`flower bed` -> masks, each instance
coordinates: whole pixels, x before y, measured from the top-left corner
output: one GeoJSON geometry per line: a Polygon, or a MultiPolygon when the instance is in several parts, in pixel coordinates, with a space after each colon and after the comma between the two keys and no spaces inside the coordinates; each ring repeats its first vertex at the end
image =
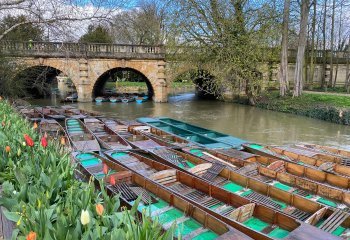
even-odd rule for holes
{"type": "Polygon", "coordinates": [[[137,204],[130,210],[119,211],[119,196],[109,197],[104,190],[97,191],[91,183],[80,182],[74,178],[74,171],[69,154],[61,146],[59,142],[50,142],[44,137],[39,135],[30,123],[22,119],[6,101],[0,100],[0,152],[0,182],[2,186],[2,195],[0,199],[0,205],[6,208],[4,212],[5,216],[16,224],[12,239],[135,239],[172,239],[172,232],[163,233],[157,222],[152,222],[145,216],[142,222],[139,221],[136,212],[137,204]]]}

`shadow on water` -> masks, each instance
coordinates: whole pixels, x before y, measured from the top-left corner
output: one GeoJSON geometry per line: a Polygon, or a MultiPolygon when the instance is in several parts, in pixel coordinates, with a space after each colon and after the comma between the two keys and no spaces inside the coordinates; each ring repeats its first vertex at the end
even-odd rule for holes
{"type": "MultiPolygon", "coordinates": [[[[150,101],[140,104],[135,102],[129,103],[80,103],[71,105],[87,110],[91,110],[98,111],[109,117],[113,117],[121,119],[133,119],[148,116],[152,117],[166,116],[178,119],[211,129],[226,133],[240,138],[262,143],[271,144],[286,144],[300,142],[308,142],[329,145],[339,146],[350,149],[350,127],[331,123],[315,119],[289,114],[276,112],[243,105],[210,100],[202,100],[197,98],[194,93],[183,93],[169,97],[169,103],[155,103],[150,101]]],[[[33,100],[31,103],[39,105],[51,105],[56,103],[49,100],[33,100]]]]}

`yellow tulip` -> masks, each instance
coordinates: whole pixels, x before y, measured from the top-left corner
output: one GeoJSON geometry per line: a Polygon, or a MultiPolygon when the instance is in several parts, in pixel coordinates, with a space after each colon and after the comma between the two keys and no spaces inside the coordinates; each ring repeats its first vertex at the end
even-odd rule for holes
{"type": "Polygon", "coordinates": [[[89,212],[86,210],[82,210],[81,215],[81,222],[83,225],[87,225],[90,221],[90,219],[89,212]]]}
{"type": "Polygon", "coordinates": [[[61,144],[61,145],[65,145],[66,143],[65,138],[63,137],[61,137],[61,142],[60,140],[61,144]]]}

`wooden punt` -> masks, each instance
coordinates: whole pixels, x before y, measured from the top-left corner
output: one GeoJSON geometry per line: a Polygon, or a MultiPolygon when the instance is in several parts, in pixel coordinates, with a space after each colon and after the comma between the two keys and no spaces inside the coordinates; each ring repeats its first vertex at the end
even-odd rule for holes
{"type": "Polygon", "coordinates": [[[85,115],[89,116],[87,117],[99,118],[103,118],[103,115],[100,113],[96,111],[91,111],[80,109],[79,108],[80,114],[85,115]]]}
{"type": "Polygon", "coordinates": [[[134,134],[130,136],[124,136],[123,138],[134,148],[148,151],[149,150],[151,149],[163,147],[163,146],[144,135],[140,135],[134,134]]]}
{"type": "MultiPolygon", "coordinates": [[[[350,158],[350,151],[348,150],[335,148],[333,147],[317,145],[318,144],[298,144],[295,146],[305,148],[311,150],[324,154],[330,155],[334,155],[342,157],[346,159],[350,158]]],[[[346,165],[348,165],[347,163],[346,165]]]]}
{"type": "Polygon", "coordinates": [[[46,118],[50,119],[54,119],[58,121],[66,119],[65,118],[65,116],[59,112],[59,110],[55,108],[49,107],[34,107],[35,111],[40,113],[46,118]]]}
{"type": "Polygon", "coordinates": [[[270,179],[266,176],[262,175],[258,178],[247,176],[240,172],[226,167],[222,162],[215,158],[211,162],[213,166],[207,165],[208,162],[201,158],[174,150],[168,149],[155,149],[152,154],[157,160],[170,165],[177,169],[191,173],[196,170],[191,169],[203,168],[204,175],[198,174],[194,174],[205,180],[216,184],[222,188],[251,200],[259,202],[269,207],[294,217],[301,212],[309,213],[313,213],[323,207],[337,207],[342,210],[347,210],[346,206],[338,202],[332,201],[325,197],[310,194],[304,190],[295,188],[281,183],[274,179],[270,179]],[[233,185],[232,189],[229,188],[233,185]]]}
{"type": "Polygon", "coordinates": [[[349,211],[350,201],[350,194],[348,191],[350,184],[350,179],[345,177],[336,175],[302,165],[257,155],[232,149],[212,150],[189,147],[181,150],[185,152],[204,159],[207,161],[216,161],[227,162],[233,170],[244,175],[264,182],[274,186],[282,190],[296,194],[307,198],[311,200],[328,206],[349,211]]]}
{"type": "Polygon", "coordinates": [[[85,175],[85,179],[89,179],[93,175],[95,184],[100,187],[98,180],[105,179],[104,185],[109,195],[113,195],[120,194],[120,198],[123,205],[129,208],[136,204],[140,195],[140,201],[137,208],[139,212],[145,211],[148,217],[159,222],[165,231],[175,224],[175,235],[176,239],[180,234],[182,239],[237,239],[251,239],[246,235],[222,222],[193,204],[181,197],[173,193],[162,186],[151,181],[136,173],[134,173],[114,162],[92,153],[74,153],[73,156],[76,162],[78,162],[81,172],[85,175]],[[109,170],[106,176],[103,172],[104,165],[108,166],[109,170]],[[115,183],[111,184],[111,178],[114,178],[115,183]]]}
{"type": "MultiPolygon", "coordinates": [[[[255,239],[272,239],[276,238],[295,239],[311,239],[316,236],[326,239],[336,239],[337,237],[314,227],[322,222],[327,221],[333,212],[324,208],[320,208],[328,214],[318,221],[314,221],[312,226],[304,222],[310,221],[319,210],[314,211],[314,213],[303,215],[303,222],[281,213],[266,206],[227,191],[220,187],[184,172],[173,169],[168,166],[140,155],[134,152],[110,151],[106,152],[108,158],[141,175],[153,181],[166,187],[174,193],[186,199],[195,205],[246,234],[255,239]]],[[[335,234],[339,235],[347,231],[349,223],[345,224],[343,219],[340,223],[341,227],[335,234]]],[[[301,210],[298,214],[302,215],[301,210]]]]}
{"type": "Polygon", "coordinates": [[[56,120],[52,119],[44,119],[39,123],[39,127],[40,135],[44,135],[45,133],[48,135],[48,139],[54,142],[58,142],[62,143],[62,138],[64,138],[64,142],[65,146],[69,148],[71,147],[70,142],[64,129],[56,120]]]}
{"type": "Polygon", "coordinates": [[[163,123],[168,125],[169,126],[174,126],[187,131],[197,134],[201,136],[206,137],[225,144],[229,145],[234,148],[241,149],[241,144],[246,143],[247,141],[222,133],[197,126],[181,121],[170,118],[158,118],[154,119],[146,118],[139,118],[138,120],[141,122],[150,123],[154,124],[155,123],[163,123]]]}
{"type": "Polygon", "coordinates": [[[86,127],[79,119],[70,118],[65,120],[66,126],[66,131],[74,149],[78,151],[100,151],[100,146],[97,140],[90,130],[89,131],[86,127]]]}
{"type": "Polygon", "coordinates": [[[177,136],[177,137],[185,140],[197,145],[199,145],[203,147],[214,149],[225,148],[231,148],[231,146],[222,142],[220,142],[214,139],[206,137],[202,135],[180,128],[179,127],[162,122],[156,119],[150,118],[139,118],[137,120],[143,123],[158,129],[168,134],[177,136]]]}
{"type": "Polygon", "coordinates": [[[118,123],[116,120],[107,118],[100,118],[101,121],[108,127],[115,132],[121,136],[125,137],[128,136],[132,136],[132,132],[131,134],[128,130],[129,129],[128,125],[122,124],[123,123],[118,123]]]}
{"type": "Polygon", "coordinates": [[[88,117],[87,115],[83,114],[82,115],[79,109],[75,109],[74,107],[74,109],[68,108],[69,109],[64,109],[63,113],[62,114],[66,116],[68,118],[79,119],[83,119],[88,117]]]}
{"type": "Polygon", "coordinates": [[[157,129],[150,126],[135,126],[130,129],[131,133],[138,135],[144,135],[154,141],[163,146],[165,146],[175,148],[180,148],[188,146],[194,144],[192,144],[186,140],[176,137],[176,136],[164,133],[165,134],[154,134],[157,133],[157,129]]]}
{"type": "Polygon", "coordinates": [[[113,131],[105,124],[101,121],[95,118],[85,118],[84,121],[85,125],[94,135],[104,149],[117,149],[122,150],[131,149],[132,147],[121,137],[116,133],[113,131]]]}
{"type": "Polygon", "coordinates": [[[32,108],[22,108],[24,109],[20,109],[19,112],[21,115],[29,121],[34,122],[40,122],[43,117],[43,115],[41,113],[37,112],[32,108]]]}
{"type": "Polygon", "coordinates": [[[326,172],[344,176],[350,177],[350,166],[345,165],[341,164],[343,159],[335,156],[331,156],[324,154],[319,154],[309,150],[291,146],[265,146],[258,144],[243,144],[244,148],[248,151],[254,153],[287,161],[293,162],[304,165],[313,166],[326,172]]]}

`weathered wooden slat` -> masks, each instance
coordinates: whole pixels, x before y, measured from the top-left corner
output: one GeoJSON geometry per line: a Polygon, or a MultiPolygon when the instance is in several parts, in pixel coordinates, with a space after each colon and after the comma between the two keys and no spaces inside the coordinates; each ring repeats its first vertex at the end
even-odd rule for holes
{"type": "Polygon", "coordinates": [[[200,227],[189,234],[181,238],[184,240],[188,240],[192,239],[201,234],[208,231],[208,229],[201,227],[200,227]]]}

